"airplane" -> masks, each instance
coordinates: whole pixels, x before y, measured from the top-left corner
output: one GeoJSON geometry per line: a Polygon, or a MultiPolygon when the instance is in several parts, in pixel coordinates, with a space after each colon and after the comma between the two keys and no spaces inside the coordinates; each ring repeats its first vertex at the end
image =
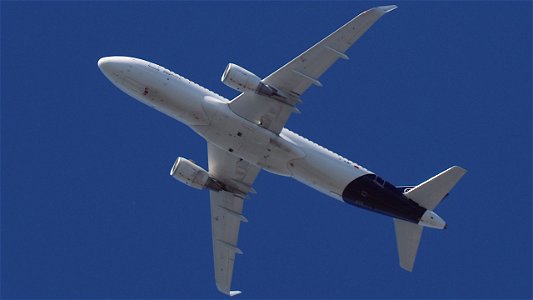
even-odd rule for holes
{"type": "Polygon", "coordinates": [[[454,166],[416,186],[395,186],[363,167],[295,133],[284,127],[291,113],[299,113],[297,105],[301,103],[301,96],[312,85],[322,87],[319,77],[338,59],[349,60],[345,52],[381,17],[398,6],[392,5],[373,8],[363,12],[298,56],[262,80],[252,72],[230,62],[222,73],[221,82],[241,93],[233,99],[229,100],[159,65],[137,58],[121,56],[102,57],[98,62],[98,67],[113,84],[129,96],[185,124],[207,141],[208,151],[208,171],[187,158],[177,157],[169,174],[179,181],[193,188],[209,190],[211,215],[215,281],[217,290],[232,297],[242,292],[231,290],[235,256],[242,253],[237,244],[240,223],[248,220],[242,215],[244,200],[256,192],[252,185],[260,170],[292,178],[337,200],[393,218],[400,266],[407,271],[412,271],[423,228],[445,229],[447,225],[445,221],[433,211],[466,172],[462,167],[454,166]]]}

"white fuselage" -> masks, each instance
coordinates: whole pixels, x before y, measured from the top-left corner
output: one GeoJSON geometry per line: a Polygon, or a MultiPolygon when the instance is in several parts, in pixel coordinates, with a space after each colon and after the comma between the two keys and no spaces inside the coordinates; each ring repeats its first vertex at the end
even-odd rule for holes
{"type": "Polygon", "coordinates": [[[366,209],[429,227],[440,228],[445,227],[445,222],[433,212],[425,209],[406,197],[392,185],[366,169],[285,128],[278,135],[234,113],[230,107],[229,100],[191,81],[160,66],[140,59],[129,57],[106,57],[99,60],[99,66],[110,81],[127,94],[141,102],[185,124],[212,144],[258,167],[275,174],[291,177],[335,199],[366,209]]]}
{"type": "Polygon", "coordinates": [[[124,92],[143,103],[187,125],[209,142],[267,171],[280,175],[289,176],[323,193],[342,201],[342,190],[354,179],[371,172],[356,164],[285,128],[277,135],[235,114],[230,108],[227,99],[193,82],[162,67],[140,59],[128,57],[114,57],[108,75],[109,79],[124,92]]]}

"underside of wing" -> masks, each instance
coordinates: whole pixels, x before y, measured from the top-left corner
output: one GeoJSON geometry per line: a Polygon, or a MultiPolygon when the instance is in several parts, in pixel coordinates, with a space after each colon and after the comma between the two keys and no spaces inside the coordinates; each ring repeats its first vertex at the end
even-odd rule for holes
{"type": "MultiPolygon", "coordinates": [[[[235,256],[237,254],[242,254],[242,252],[237,246],[240,222],[247,222],[246,218],[242,215],[243,205],[245,194],[222,191],[210,191],[210,197],[214,266],[216,285],[219,291],[231,296],[241,292],[230,290],[231,286],[235,256]]],[[[231,186],[238,186],[240,190],[246,189],[251,190],[251,186],[260,170],[257,166],[252,165],[228,152],[208,143],[208,152],[209,174],[224,183],[231,186]]]]}
{"type": "Polygon", "coordinates": [[[217,289],[226,294],[229,294],[232,280],[233,268],[236,254],[242,254],[241,250],[237,248],[238,234],[241,220],[245,220],[241,213],[243,205],[243,199],[235,196],[230,193],[222,191],[218,192],[214,191],[210,191],[211,203],[211,215],[213,246],[214,264],[215,278],[217,289]]]}
{"type": "Polygon", "coordinates": [[[348,59],[348,57],[345,53],[375,22],[385,14],[395,9],[395,5],[372,8],[360,14],[319,42],[270,75],[264,79],[264,83],[275,87],[288,93],[299,95],[303,94],[311,85],[322,86],[319,80],[320,76],[334,64],[339,58],[348,59]]]}
{"type": "Polygon", "coordinates": [[[393,5],[373,8],[362,13],[310,48],[262,80],[264,84],[279,92],[281,96],[271,97],[252,92],[244,92],[230,102],[230,107],[236,114],[277,134],[282,130],[292,112],[299,112],[294,106],[300,102],[300,97],[311,85],[322,86],[319,77],[332,66],[339,58],[349,59],[345,52],[381,17],[397,7],[393,5]]]}

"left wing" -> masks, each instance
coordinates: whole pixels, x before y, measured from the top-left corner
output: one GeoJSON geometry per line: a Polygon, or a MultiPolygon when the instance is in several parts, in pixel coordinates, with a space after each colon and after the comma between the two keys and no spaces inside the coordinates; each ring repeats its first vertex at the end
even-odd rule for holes
{"type": "Polygon", "coordinates": [[[238,234],[241,221],[247,222],[246,218],[242,215],[243,204],[245,193],[254,190],[250,187],[261,169],[225,151],[208,142],[208,162],[210,175],[224,183],[238,188],[243,194],[236,194],[224,191],[210,191],[210,199],[214,263],[215,279],[218,290],[228,295],[232,296],[240,293],[240,291],[230,291],[232,279],[233,267],[236,254],[242,254],[241,250],[237,248],[238,234]]]}
{"type": "Polygon", "coordinates": [[[299,111],[294,106],[300,101],[300,97],[311,85],[322,86],[318,78],[326,71],[340,58],[349,59],[345,52],[381,17],[398,6],[392,5],[373,8],[360,14],[328,36],[261,81],[266,84],[282,92],[286,98],[282,100],[260,95],[252,92],[246,92],[242,93],[230,102],[229,106],[236,114],[277,134],[282,130],[291,113],[299,111]]]}

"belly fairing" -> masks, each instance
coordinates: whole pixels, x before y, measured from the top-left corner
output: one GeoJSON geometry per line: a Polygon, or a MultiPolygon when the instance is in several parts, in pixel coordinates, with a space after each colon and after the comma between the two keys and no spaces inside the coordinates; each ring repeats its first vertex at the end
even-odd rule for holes
{"type": "Polygon", "coordinates": [[[191,128],[197,132],[209,142],[214,144],[230,153],[272,173],[284,176],[291,176],[291,172],[288,168],[288,161],[303,157],[305,154],[294,145],[275,134],[235,114],[228,106],[228,102],[214,97],[206,96],[202,102],[203,108],[209,120],[208,126],[191,126],[191,128]]]}

